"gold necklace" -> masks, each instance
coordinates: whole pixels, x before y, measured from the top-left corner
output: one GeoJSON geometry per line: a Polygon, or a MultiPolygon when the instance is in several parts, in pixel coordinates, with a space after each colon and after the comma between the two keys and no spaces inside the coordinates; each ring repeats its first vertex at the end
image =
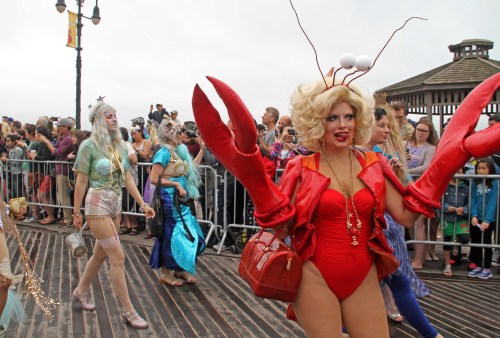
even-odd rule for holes
{"type": "MultiPolygon", "coordinates": [[[[342,185],[332,165],[322,151],[321,156],[327,163],[332,171],[335,178],[339,186],[344,198],[346,211],[346,223],[347,231],[348,235],[352,237],[351,245],[355,246],[359,244],[356,237],[360,234],[362,223],[358,215],[354,202],[353,195],[349,196],[344,190],[342,185]],[[351,221],[351,217],[353,216],[349,209],[348,200],[350,200],[354,212],[356,216],[356,226],[354,229],[351,221]]],[[[352,166],[352,162],[351,151],[349,148],[350,175],[351,191],[352,194],[354,191],[353,187],[352,166]]]]}

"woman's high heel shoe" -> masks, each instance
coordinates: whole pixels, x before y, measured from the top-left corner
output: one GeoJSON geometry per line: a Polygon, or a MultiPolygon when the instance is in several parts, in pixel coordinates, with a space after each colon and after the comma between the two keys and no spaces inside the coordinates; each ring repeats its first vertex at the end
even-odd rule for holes
{"type": "Polygon", "coordinates": [[[95,305],[91,303],[87,303],[86,298],[86,294],[84,295],[81,294],[75,289],[72,296],[73,296],[73,301],[75,304],[79,302],[81,305],[83,310],[88,311],[93,311],[97,308],[96,307],[95,305]]]}
{"type": "Polygon", "coordinates": [[[139,315],[135,310],[127,312],[123,312],[123,316],[125,319],[126,323],[136,329],[145,329],[149,326],[147,322],[141,317],[139,315]]]}

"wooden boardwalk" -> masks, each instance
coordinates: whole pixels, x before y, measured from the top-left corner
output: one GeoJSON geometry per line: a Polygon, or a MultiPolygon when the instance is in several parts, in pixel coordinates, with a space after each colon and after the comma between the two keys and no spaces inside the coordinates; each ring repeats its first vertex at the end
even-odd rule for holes
{"type": "MultiPolygon", "coordinates": [[[[150,328],[146,330],[136,330],[125,325],[120,313],[120,305],[113,292],[108,272],[109,266],[105,263],[89,291],[97,307],[96,312],[85,312],[71,303],[70,294],[77,284],[91,251],[94,241],[91,236],[86,235],[86,244],[89,249],[88,256],[79,260],[72,258],[64,242],[64,236],[71,230],[54,228],[48,229],[20,226],[21,237],[35,265],[35,270],[44,280],[43,289],[61,304],[55,309],[55,320],[48,322],[30,297],[22,296],[25,305],[26,317],[22,324],[11,324],[5,337],[106,337],[304,337],[302,330],[296,323],[286,320],[285,315],[286,304],[255,298],[237,274],[238,257],[230,255],[217,256],[212,249],[200,257],[198,265],[198,282],[194,285],[185,285],[181,287],[168,287],[159,283],[157,273],[148,267],[148,262],[152,241],[127,242],[128,236],[122,237],[127,258],[126,276],[131,298],[138,312],[149,321],[150,328]]],[[[425,273],[421,275],[432,291],[432,295],[420,301],[430,320],[445,337],[500,337],[500,279],[497,275],[488,281],[472,280],[459,276],[448,279],[425,273]]],[[[417,333],[405,323],[400,325],[391,324],[391,337],[418,337],[417,333]]],[[[9,237],[8,242],[14,273],[21,273],[21,264],[16,243],[9,237]]],[[[22,294],[22,286],[16,290],[22,294]]]]}

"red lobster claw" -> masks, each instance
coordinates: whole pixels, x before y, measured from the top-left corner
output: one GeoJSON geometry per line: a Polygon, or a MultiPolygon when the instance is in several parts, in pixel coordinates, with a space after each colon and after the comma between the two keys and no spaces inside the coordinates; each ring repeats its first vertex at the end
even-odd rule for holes
{"type": "Polygon", "coordinates": [[[223,82],[212,77],[207,77],[214,87],[227,108],[229,116],[234,126],[234,138],[229,129],[221,120],[218,112],[198,85],[194,89],[192,101],[194,116],[201,135],[208,148],[224,166],[245,186],[251,197],[255,207],[255,217],[261,227],[273,227],[283,224],[294,216],[295,210],[290,204],[287,196],[281,193],[266,173],[263,162],[257,142],[257,135],[255,123],[250,113],[236,92],[223,82]]]}
{"type": "Polygon", "coordinates": [[[435,154],[428,168],[416,182],[408,187],[409,194],[405,198],[405,204],[409,210],[424,213],[427,217],[433,214],[432,208],[439,208],[441,197],[453,176],[471,157],[483,157],[500,151],[500,123],[476,133],[475,128],[482,111],[490,101],[492,96],[500,86],[500,72],[480,83],[463,101],[453,115],[439,143],[435,154]]]}

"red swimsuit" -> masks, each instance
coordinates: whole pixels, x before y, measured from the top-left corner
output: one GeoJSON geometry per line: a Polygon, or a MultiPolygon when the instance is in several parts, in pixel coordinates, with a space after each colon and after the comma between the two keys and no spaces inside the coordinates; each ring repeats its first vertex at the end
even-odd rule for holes
{"type": "MultiPolygon", "coordinates": [[[[362,222],[361,233],[357,236],[358,246],[351,245],[352,237],[347,233],[346,222],[345,200],[341,192],[333,189],[326,189],[322,193],[313,215],[311,222],[315,227],[316,246],[314,254],[311,260],[322,274],[328,286],[340,301],[351,295],[363,281],[368,273],[373,262],[373,257],[366,244],[368,238],[372,231],[372,223],[373,211],[376,205],[375,199],[369,188],[365,187],[354,194],[354,201],[357,212],[362,222]]],[[[356,224],[356,216],[349,201],[349,209],[353,215],[351,219],[352,225],[356,224]]]]}

